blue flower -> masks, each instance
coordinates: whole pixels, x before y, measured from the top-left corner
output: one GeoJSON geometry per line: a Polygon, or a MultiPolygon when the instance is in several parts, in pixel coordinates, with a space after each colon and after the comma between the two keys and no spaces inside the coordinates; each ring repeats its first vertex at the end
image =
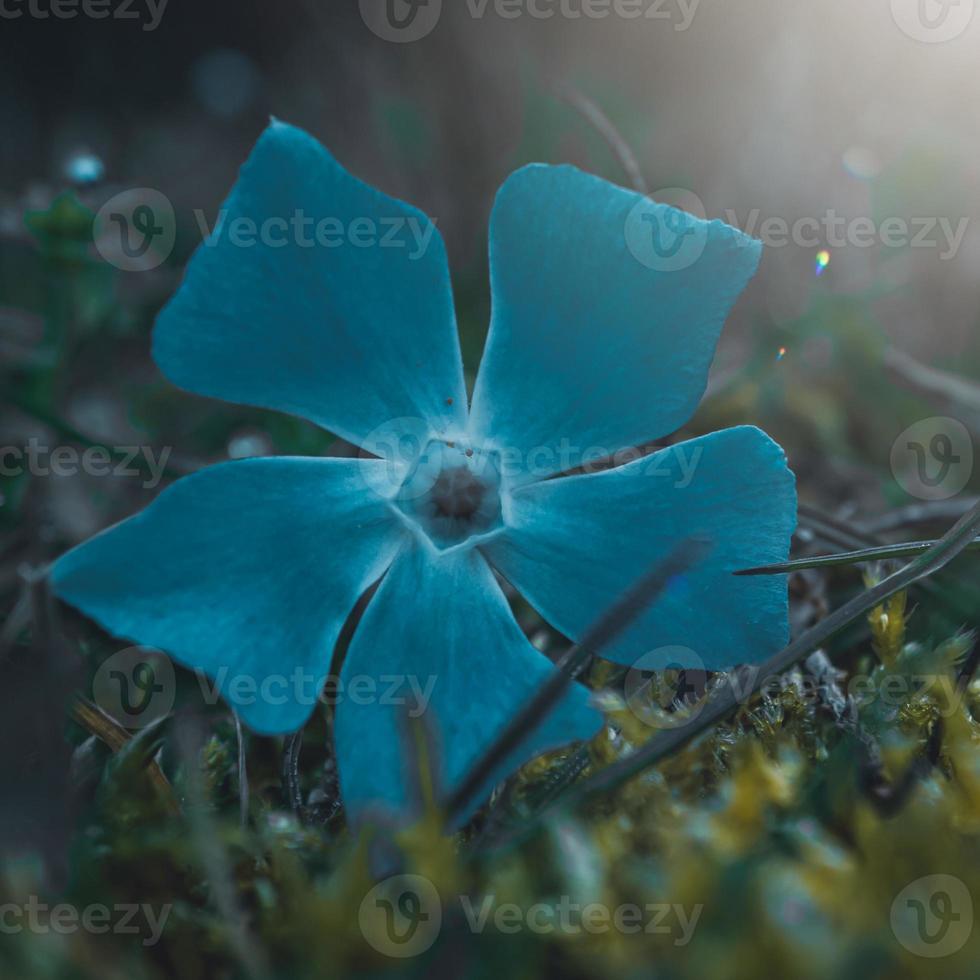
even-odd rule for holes
{"type": "MultiPolygon", "coordinates": [[[[143,511],[62,556],[51,573],[56,593],[116,635],[166,650],[184,664],[207,673],[250,728],[262,733],[292,732],[309,718],[341,630],[361,595],[381,580],[353,634],[336,690],[335,739],[344,803],[355,817],[376,803],[398,811],[408,805],[401,727],[404,701],[421,709],[438,744],[444,785],[451,788],[554,667],[521,633],[495,576],[497,570],[559,631],[575,639],[682,537],[700,531],[715,541],[711,557],[673,584],[603,655],[627,665],[655,646],[683,646],[711,670],[759,660],[784,644],[788,629],[786,586],[782,577],[732,577],[734,568],[785,560],[795,519],[795,484],[781,449],[756,427],[739,427],[694,439],[600,472],[580,472],[589,459],[648,442],[680,428],[697,407],[724,318],[758,264],[761,245],[718,221],[703,222],[567,166],[530,165],[511,175],[498,194],[490,224],[492,322],[472,401],[468,407],[444,245],[428,217],[353,178],[309,134],[275,121],[257,143],[225,205],[223,223],[193,257],[180,290],[160,315],[154,334],[154,358],[167,377],[190,392],[301,415],[380,458],[258,458],[215,465],[176,482],[143,511]],[[698,243],[696,259],[659,271],[637,258],[625,232],[640,207],[672,234],[698,243]]],[[[575,685],[498,778],[535,754],[593,735],[602,721],[583,687],[575,685]]]]}

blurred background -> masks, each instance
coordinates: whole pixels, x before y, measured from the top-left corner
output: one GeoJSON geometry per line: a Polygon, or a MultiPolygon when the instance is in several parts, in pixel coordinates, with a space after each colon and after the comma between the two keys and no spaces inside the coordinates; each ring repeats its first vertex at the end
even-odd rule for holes
{"type": "MultiPolygon", "coordinates": [[[[975,374],[978,354],[979,166],[970,108],[979,87],[980,25],[960,24],[964,8],[934,3],[939,38],[914,20],[918,1],[732,4],[720,0],[540,0],[539,5],[473,1],[423,5],[400,44],[377,36],[355,2],[134,4],[133,19],[28,17],[0,21],[0,300],[9,312],[6,333],[28,332],[27,314],[44,314],[36,237],[24,226],[24,211],[47,209],[60,191],[72,186],[90,209],[129,187],[161,191],[176,212],[176,245],[166,263],[139,273],[122,273],[107,296],[90,297],[77,331],[98,349],[96,370],[123,371],[146,382],[154,370],[146,363],[146,328],[179,280],[182,263],[210,225],[241,163],[271,114],[315,133],[356,175],[423,208],[440,228],[450,250],[468,366],[477,365],[488,312],[485,229],[495,190],[511,170],[530,160],[568,161],[620,183],[631,183],[584,103],[621,134],[654,197],[662,187],[694,192],[706,215],[734,223],[768,244],[759,273],[723,333],[714,384],[733,380],[733,371],[766,389],[736,392],[792,451],[820,442],[821,466],[887,470],[893,439],[914,419],[890,400],[896,378],[907,390],[937,381],[913,362],[975,374]],[[815,398],[814,387],[840,395],[846,370],[868,370],[847,392],[784,420],[760,412],[756,396],[815,398]],[[887,346],[904,356],[861,360],[887,346]]],[[[69,417],[111,423],[113,408],[82,385],[61,392],[69,417]]]]}
{"type": "MultiPolygon", "coordinates": [[[[66,775],[86,786],[107,756],[79,759],[80,729],[66,744],[58,708],[116,645],[50,604],[34,572],[67,547],[142,507],[174,477],[219,459],[276,453],[327,453],[333,437],[301,421],[186,396],[164,381],[148,356],[150,329],[270,115],[310,130],[357,176],[422,208],[436,221],[450,253],[468,379],[475,375],[489,316],[486,228],[496,189],[511,171],[529,161],[565,162],[671,201],[681,191],[704,215],[734,224],[765,242],[762,266],[724,329],[705,402],[677,439],[732,424],[758,423],[787,448],[805,510],[796,550],[843,550],[888,541],[936,537],[973,503],[980,484],[973,462],[980,417],[980,131],[974,122],[980,89],[980,23],[971,0],[825,0],[821,4],[780,0],[435,0],[415,5],[385,0],[177,0],[110,4],[111,16],[53,14],[54,0],[0,1],[0,447],[149,445],[169,450],[164,479],[106,478],[77,470],[39,480],[23,469],[0,472],[0,663],[11,658],[2,692],[0,848],[18,857],[44,852],[44,875],[67,876],[73,812],[63,806],[66,775]],[[161,199],[172,211],[166,250],[133,265],[93,235],[93,214],[121,193],[132,206],[161,199]],[[60,614],[82,636],[83,663],[55,655],[43,632],[60,614]],[[924,448],[931,476],[923,483],[912,443],[924,448]]],[[[937,587],[950,601],[924,604],[909,627],[919,643],[935,642],[977,622],[975,562],[937,587]]],[[[855,592],[859,576],[793,578],[794,626],[800,629],[855,592]]],[[[253,745],[252,773],[278,793],[275,752],[253,745]]],[[[225,728],[215,751],[233,752],[234,732],[225,728]]],[[[166,963],[199,975],[172,949],[166,963]]]]}

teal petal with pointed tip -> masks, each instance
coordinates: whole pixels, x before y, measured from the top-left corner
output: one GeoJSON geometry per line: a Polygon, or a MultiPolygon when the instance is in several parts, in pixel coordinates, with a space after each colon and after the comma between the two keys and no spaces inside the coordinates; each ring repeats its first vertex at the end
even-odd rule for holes
{"type": "Polygon", "coordinates": [[[189,391],[234,402],[279,410],[307,418],[361,447],[379,430],[413,428],[421,419],[434,434],[455,431],[465,423],[466,398],[445,247],[432,221],[419,210],[385,195],[347,173],[313,137],[291,126],[274,121],[257,142],[209,237],[190,260],[181,289],[160,314],[154,333],[154,359],[168,379],[189,391]]]}
{"type": "Polygon", "coordinates": [[[207,468],[174,483],[141,513],[110,528],[62,556],[52,568],[54,592],[116,636],[165,651],[187,667],[205,672],[248,726],[261,734],[295,731],[311,715],[328,669],[337,636],[359,596],[382,575],[400,546],[404,530],[387,505],[367,484],[364,473],[388,465],[380,460],[277,458],[244,459],[207,468]]]}
{"type": "MultiPolygon", "coordinates": [[[[335,722],[335,738],[342,794],[349,813],[359,820],[371,814],[407,813],[415,802],[412,783],[413,760],[406,758],[405,717],[411,712],[432,736],[438,761],[434,775],[444,791],[452,790],[503,728],[557,668],[524,637],[488,565],[474,548],[439,554],[422,541],[408,543],[387,574],[357,628],[343,666],[335,722]]],[[[484,801],[495,783],[538,754],[596,734],[602,716],[589,705],[589,692],[576,682],[521,747],[496,773],[473,800],[469,813],[484,801]]]]}
{"type": "Polygon", "coordinates": [[[473,398],[470,431],[475,440],[489,440],[512,456],[517,483],[578,466],[586,453],[605,454],[647,442],[676,430],[691,416],[704,391],[717,340],[730,309],[758,266],[761,244],[720,221],[706,222],[568,166],[531,165],[514,173],[499,190],[490,225],[492,322],[473,398]],[[653,234],[663,228],[663,262],[651,245],[653,234]]]}
{"type": "Polygon", "coordinates": [[[547,480],[520,488],[512,495],[507,531],[480,548],[492,563],[552,625],[576,641],[602,612],[686,536],[708,537],[713,547],[704,561],[670,583],[656,602],[601,655],[627,665],[656,648],[687,647],[694,655],[686,666],[719,670],[762,660],[785,645],[788,635],[788,590],[783,576],[749,578],[733,576],[736,569],[786,560],[796,519],[795,480],[781,448],[759,429],[745,425],[682,442],[612,470],[547,480]]]}

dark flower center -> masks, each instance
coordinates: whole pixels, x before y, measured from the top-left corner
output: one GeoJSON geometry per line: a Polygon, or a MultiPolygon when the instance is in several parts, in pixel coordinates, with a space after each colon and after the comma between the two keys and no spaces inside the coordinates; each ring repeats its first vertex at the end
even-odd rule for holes
{"type": "Polygon", "coordinates": [[[395,499],[397,506],[430,540],[439,550],[446,550],[501,527],[500,475],[495,453],[486,453],[436,439],[427,445],[412,466],[395,499]]]}
{"type": "Polygon", "coordinates": [[[441,472],[431,491],[431,498],[437,512],[445,517],[465,519],[472,518],[478,511],[486,495],[487,488],[484,483],[464,466],[441,472]]]}

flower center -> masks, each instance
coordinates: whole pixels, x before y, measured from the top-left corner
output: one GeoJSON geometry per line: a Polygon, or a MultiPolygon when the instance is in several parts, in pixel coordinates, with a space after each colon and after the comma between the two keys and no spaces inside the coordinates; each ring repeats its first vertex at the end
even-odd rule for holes
{"type": "Polygon", "coordinates": [[[440,473],[431,491],[431,496],[436,512],[443,517],[465,519],[471,519],[477,514],[488,490],[485,484],[468,469],[461,466],[440,473]]]}
{"type": "Polygon", "coordinates": [[[404,480],[395,498],[395,504],[432,542],[438,550],[446,550],[485,535],[501,526],[500,475],[496,454],[440,440],[432,440],[425,446],[404,480]]]}

